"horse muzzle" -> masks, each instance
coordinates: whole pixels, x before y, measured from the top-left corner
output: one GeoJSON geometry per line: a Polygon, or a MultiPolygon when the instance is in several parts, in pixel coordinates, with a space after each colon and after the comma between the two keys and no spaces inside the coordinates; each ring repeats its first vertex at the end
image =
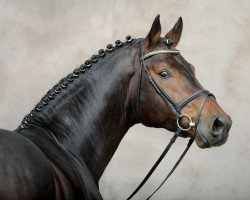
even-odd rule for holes
{"type": "Polygon", "coordinates": [[[200,148],[207,148],[216,146],[220,146],[226,143],[227,140],[229,135],[229,131],[232,125],[232,121],[230,117],[228,116],[224,117],[220,116],[216,116],[211,126],[209,128],[206,124],[205,126],[202,122],[201,124],[197,130],[195,139],[197,144],[200,148]]]}

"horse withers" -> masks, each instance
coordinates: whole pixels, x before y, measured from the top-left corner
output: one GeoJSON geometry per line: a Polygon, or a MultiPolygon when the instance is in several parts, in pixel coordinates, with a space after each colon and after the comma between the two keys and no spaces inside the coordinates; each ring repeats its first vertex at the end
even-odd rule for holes
{"type": "Polygon", "coordinates": [[[106,50],[102,49],[70,74],[65,77],[48,92],[35,107],[23,120],[20,126],[14,131],[0,130],[0,200],[28,199],[102,199],[98,185],[99,180],[122,139],[130,127],[138,123],[151,127],[162,128],[177,132],[176,137],[181,136],[193,138],[199,147],[204,148],[221,145],[225,143],[228,137],[228,133],[232,123],[230,118],[217,103],[214,96],[203,88],[196,78],[194,67],[184,59],[176,48],[181,36],[183,24],[180,17],[175,26],[162,38],[159,16],[157,16],[146,38],[132,39],[129,35],[124,43],[117,39],[114,45],[108,44],[106,50]]]}

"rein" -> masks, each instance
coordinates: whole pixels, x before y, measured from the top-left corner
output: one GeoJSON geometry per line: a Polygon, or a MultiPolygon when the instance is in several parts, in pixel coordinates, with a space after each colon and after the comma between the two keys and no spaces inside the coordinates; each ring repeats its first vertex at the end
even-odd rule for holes
{"type": "MultiPolygon", "coordinates": [[[[146,76],[150,83],[152,85],[156,92],[162,99],[166,105],[171,111],[175,117],[176,121],[177,129],[174,134],[167,146],[153,166],[139,185],[127,199],[130,200],[142,187],[147,181],[158,166],[178,137],[181,136],[181,133],[192,129],[196,136],[196,131],[199,124],[200,116],[206,100],[208,96],[212,96],[215,98],[213,94],[206,90],[199,90],[195,92],[178,104],[173,101],[161,88],[155,81],[149,72],[145,65],[145,60],[153,56],[160,54],[166,54],[170,53],[179,54],[180,52],[179,50],[167,49],[159,50],[150,52],[144,55],[140,46],[140,56],[139,61],[141,66],[140,75],[140,79],[138,84],[136,108],[138,120],[139,118],[140,96],[142,76],[143,71],[145,72],[146,76]],[[199,97],[199,96],[203,96],[203,98],[198,109],[196,117],[194,122],[191,117],[185,114],[181,114],[181,110],[189,103],[195,99],[199,97]],[[186,117],[189,121],[189,127],[185,128],[180,124],[180,120],[186,117]]],[[[194,141],[194,138],[191,138],[188,143],[187,146],[171,170],[161,183],[145,200],[148,200],[158,191],[171,175],[177,167],[182,160],[194,141]]]]}

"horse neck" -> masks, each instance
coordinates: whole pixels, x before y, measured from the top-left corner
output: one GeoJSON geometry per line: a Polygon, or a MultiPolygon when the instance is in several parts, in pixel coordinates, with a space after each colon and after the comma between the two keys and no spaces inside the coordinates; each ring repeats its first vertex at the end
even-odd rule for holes
{"type": "Polygon", "coordinates": [[[40,127],[45,127],[49,134],[61,148],[68,152],[84,162],[97,183],[113,155],[126,132],[134,123],[134,113],[130,111],[133,110],[129,95],[130,84],[134,73],[133,64],[136,51],[128,46],[122,48],[116,52],[99,61],[87,71],[74,80],[74,84],[69,85],[67,90],[62,90],[60,94],[51,102],[36,117],[34,123],[40,127]]]}

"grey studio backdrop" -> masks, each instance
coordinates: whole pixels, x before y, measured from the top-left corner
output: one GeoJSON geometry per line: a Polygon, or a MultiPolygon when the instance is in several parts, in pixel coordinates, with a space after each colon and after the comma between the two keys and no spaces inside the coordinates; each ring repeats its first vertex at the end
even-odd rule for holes
{"type": "MultiPolygon", "coordinates": [[[[210,200],[236,200],[250,199],[250,164],[249,103],[250,99],[249,84],[250,69],[249,42],[250,1],[243,1],[227,0],[223,1],[211,0],[207,1],[189,0],[134,1],[130,0],[87,1],[79,0],[70,1],[48,0],[0,0],[0,127],[11,130],[15,129],[24,117],[50,88],[64,76],[69,73],[86,59],[109,43],[113,43],[117,39],[124,39],[127,34],[137,37],[145,36],[149,30],[155,15],[161,14],[162,31],[164,35],[173,25],[180,15],[184,19],[184,29],[181,41],[178,47],[185,58],[196,67],[196,75],[204,86],[216,95],[218,101],[222,106],[232,117],[233,123],[228,142],[223,147],[201,150],[195,144],[188,153],[181,165],[167,183],[156,195],[153,199],[210,200]]],[[[121,143],[100,181],[100,190],[104,198],[109,200],[118,199],[125,199],[139,183],[153,164],[173,134],[163,129],[146,128],[139,124],[131,128],[121,143]]],[[[142,199],[149,194],[159,183],[170,169],[186,145],[188,139],[179,139],[140,194],[135,198],[142,199]]]]}

